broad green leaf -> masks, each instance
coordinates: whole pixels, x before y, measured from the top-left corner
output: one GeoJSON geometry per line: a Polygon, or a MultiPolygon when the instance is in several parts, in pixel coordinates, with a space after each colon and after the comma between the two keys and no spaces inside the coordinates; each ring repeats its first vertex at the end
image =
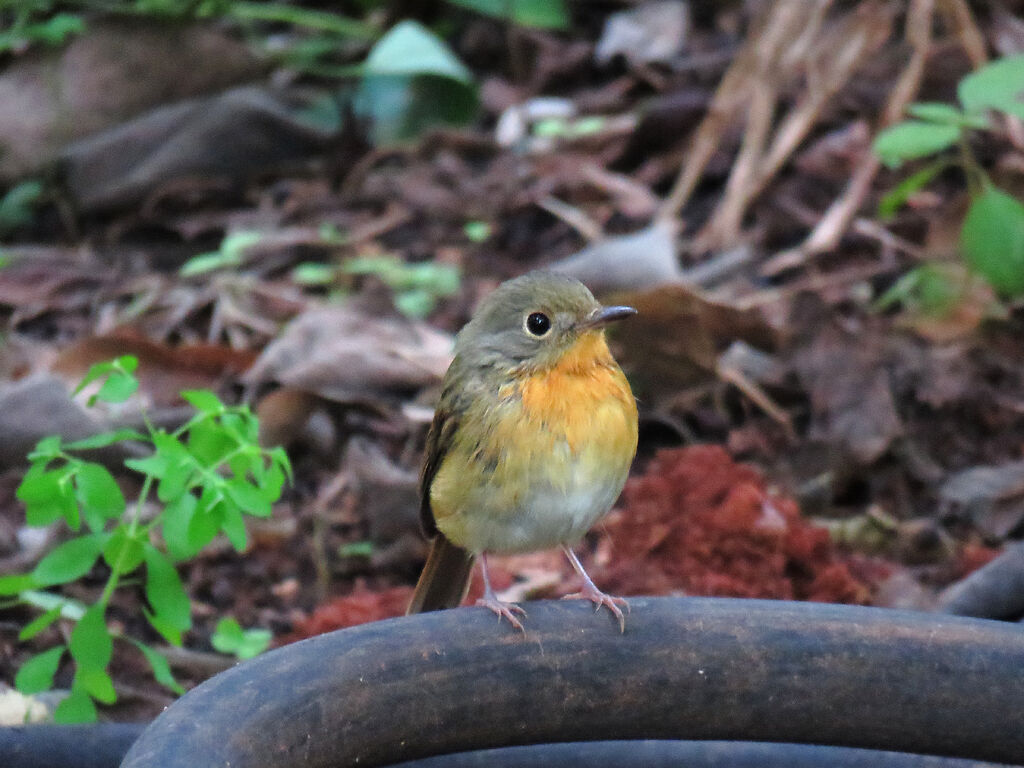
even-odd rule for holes
{"type": "Polygon", "coordinates": [[[996,109],[1015,116],[1024,120],[1024,55],[1017,55],[992,62],[961,80],[958,86],[958,96],[965,109],[970,112],[978,112],[990,109],[996,109]]]}
{"type": "Polygon", "coordinates": [[[223,653],[233,653],[239,646],[243,639],[243,631],[241,626],[237,620],[232,617],[226,617],[219,620],[216,625],[214,632],[211,636],[211,642],[214,648],[223,653]]]}
{"type": "Polygon", "coordinates": [[[265,651],[272,639],[272,633],[264,629],[257,629],[243,630],[237,621],[232,616],[219,621],[211,638],[211,643],[216,650],[222,653],[232,654],[242,660],[249,659],[265,651]]]}
{"type": "Polygon", "coordinates": [[[157,682],[179,695],[184,695],[185,689],[174,678],[168,661],[161,653],[142,642],[128,638],[142,653],[151,667],[154,678],[157,682]]]}
{"type": "Polygon", "coordinates": [[[124,513],[126,506],[125,498],[113,476],[102,464],[87,462],[78,465],[75,475],[75,482],[78,493],[78,499],[82,507],[107,519],[120,517],[124,513]]]}
{"type": "Polygon", "coordinates": [[[175,559],[182,560],[190,558],[196,554],[201,547],[193,547],[189,533],[191,522],[197,506],[197,499],[192,493],[185,493],[168,504],[164,510],[162,536],[169,552],[175,559]]]}
{"type": "Polygon", "coordinates": [[[0,576],[0,596],[5,596],[16,595],[26,590],[39,586],[31,575],[27,574],[15,574],[13,575],[0,576]]]}
{"type": "Polygon", "coordinates": [[[97,712],[92,700],[83,687],[72,688],[71,694],[59,703],[54,712],[54,720],[60,724],[72,724],[93,722],[97,721],[97,712]]]}
{"type": "Polygon", "coordinates": [[[372,48],[363,65],[363,76],[412,76],[429,74],[453,79],[469,85],[474,81],[470,72],[440,38],[418,22],[411,20],[404,20],[392,27],[372,48]]]}
{"type": "Polygon", "coordinates": [[[110,568],[121,574],[128,574],[140,566],[144,559],[142,543],[137,536],[129,536],[129,526],[121,523],[111,534],[103,549],[103,557],[110,568]]]}
{"type": "Polygon", "coordinates": [[[932,155],[953,145],[959,138],[962,130],[959,126],[912,121],[905,121],[882,131],[876,138],[873,144],[874,151],[887,166],[897,168],[905,161],[932,155]]]}
{"type": "Polygon", "coordinates": [[[169,462],[165,456],[157,454],[148,457],[137,459],[126,459],[124,463],[127,467],[143,474],[147,474],[159,479],[163,477],[167,470],[169,462]]]}
{"type": "Polygon", "coordinates": [[[122,441],[144,441],[148,440],[147,436],[133,429],[123,428],[114,431],[104,432],[64,445],[67,450],[85,450],[102,448],[122,441]]]}
{"type": "Polygon", "coordinates": [[[451,4],[460,6],[494,18],[509,20],[521,26],[554,29],[566,29],[570,20],[563,0],[447,0],[451,4]]]}
{"type": "Polygon", "coordinates": [[[76,580],[87,574],[92,568],[99,556],[106,538],[103,534],[91,534],[77,537],[64,542],[44,557],[36,566],[31,575],[35,585],[44,587],[76,580]]]}
{"type": "Polygon", "coordinates": [[[928,184],[940,173],[951,165],[949,161],[943,159],[939,159],[910,175],[883,197],[879,204],[878,214],[881,219],[890,219],[906,202],[913,194],[928,184]]]}
{"type": "Polygon", "coordinates": [[[145,585],[145,594],[149,603],[159,620],[180,631],[188,630],[191,626],[190,600],[184,590],[179,576],[172,562],[162,553],[151,545],[145,545],[146,578],[145,585]]]}
{"type": "Polygon", "coordinates": [[[180,393],[182,398],[185,400],[200,412],[217,415],[225,410],[225,405],[219,400],[215,394],[208,390],[187,390],[180,393]]]}
{"type": "Polygon", "coordinates": [[[952,105],[940,102],[912,103],[907,109],[908,114],[921,120],[937,123],[944,123],[956,126],[961,125],[965,116],[959,109],[952,105]]]}
{"type": "Polygon", "coordinates": [[[57,606],[47,611],[29,623],[19,632],[18,639],[23,642],[31,639],[46,629],[60,617],[62,610],[61,606],[57,606]]]}
{"type": "Polygon", "coordinates": [[[92,667],[84,667],[80,666],[76,669],[75,682],[89,694],[92,698],[105,704],[112,704],[116,702],[117,696],[111,679],[104,669],[92,667]]]}
{"type": "Polygon", "coordinates": [[[53,679],[66,648],[62,645],[48,650],[34,656],[27,660],[18,671],[15,677],[15,687],[22,693],[28,695],[48,690],[53,687],[53,679]]]}
{"type": "Polygon", "coordinates": [[[294,482],[293,473],[289,457],[285,449],[281,446],[277,446],[270,450],[270,456],[273,461],[284,470],[287,480],[290,484],[294,482]]]}
{"type": "Polygon", "coordinates": [[[212,419],[195,424],[189,431],[188,450],[200,465],[209,468],[214,468],[218,466],[225,456],[237,446],[237,441],[212,419]]]}
{"type": "Polygon", "coordinates": [[[225,502],[219,506],[223,512],[220,527],[236,551],[242,552],[247,548],[248,539],[244,519],[238,507],[232,503],[225,502]]]}
{"type": "Polygon", "coordinates": [[[272,505],[262,490],[244,480],[235,478],[229,481],[226,486],[227,494],[243,511],[257,517],[270,517],[272,513],[272,505]]]}
{"type": "Polygon", "coordinates": [[[73,530],[78,530],[80,526],[77,503],[74,497],[74,489],[69,479],[70,469],[66,467],[46,471],[40,463],[30,468],[17,490],[16,497],[26,504],[26,522],[32,527],[43,527],[63,518],[73,530]]]}
{"type": "Polygon", "coordinates": [[[104,618],[104,607],[98,603],[88,608],[82,619],[78,621],[71,634],[69,646],[70,653],[77,663],[79,668],[97,669],[102,670],[109,664],[112,653],[112,638],[104,618]]]}
{"type": "Polygon", "coordinates": [[[90,406],[96,400],[111,403],[119,403],[125,401],[137,390],[139,383],[135,377],[121,372],[113,372],[104,382],[97,393],[89,400],[90,406]]]}
{"type": "Polygon", "coordinates": [[[971,268],[983,277],[1002,295],[1015,297],[1024,294],[1024,206],[1017,199],[994,187],[989,187],[972,202],[961,231],[961,245],[966,259],[971,268]]]}
{"type": "Polygon", "coordinates": [[[93,364],[73,393],[79,394],[86,386],[104,377],[108,377],[97,394],[88,399],[91,406],[98,398],[110,402],[119,402],[127,398],[134,391],[138,384],[132,374],[136,370],[138,363],[138,359],[130,355],[124,355],[112,361],[93,364]],[[117,380],[114,384],[110,384],[111,379],[117,380]]]}
{"type": "Polygon", "coordinates": [[[442,124],[465,125],[475,117],[478,105],[477,96],[471,73],[439,38],[417,22],[406,20],[396,25],[373,47],[362,68],[362,78],[353,104],[356,114],[369,121],[373,140],[378,144],[408,140],[430,127],[442,124]]]}
{"type": "Polygon", "coordinates": [[[157,615],[144,608],[143,612],[146,618],[154,629],[170,644],[179,647],[183,644],[181,631],[157,615]]]}
{"type": "Polygon", "coordinates": [[[33,462],[55,458],[61,452],[62,444],[62,438],[57,435],[52,435],[39,440],[32,452],[28,456],[29,460],[33,462]]]}
{"type": "Polygon", "coordinates": [[[197,551],[211,542],[220,529],[224,517],[222,496],[215,487],[209,486],[203,491],[190,522],[187,534],[189,545],[197,551]]]}

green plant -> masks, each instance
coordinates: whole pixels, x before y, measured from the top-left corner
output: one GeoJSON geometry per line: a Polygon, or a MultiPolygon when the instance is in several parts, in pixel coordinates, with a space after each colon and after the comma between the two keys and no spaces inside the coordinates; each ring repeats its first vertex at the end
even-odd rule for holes
{"type": "Polygon", "coordinates": [[[243,630],[237,620],[232,617],[227,617],[219,621],[211,638],[211,643],[216,650],[222,653],[235,655],[239,660],[245,660],[256,656],[264,652],[271,642],[272,636],[270,630],[260,629],[243,630]]]}
{"type": "Polygon", "coordinates": [[[393,290],[395,305],[405,316],[417,318],[426,317],[434,308],[439,298],[453,295],[458,291],[460,278],[459,270],[455,266],[430,262],[408,264],[393,256],[373,256],[348,259],[341,268],[344,273],[354,275],[374,274],[393,290]]]}
{"type": "MultiPolygon", "coordinates": [[[[112,703],[117,697],[108,669],[116,639],[140,649],[158,682],[181,694],[165,657],[144,642],[109,627],[105,619],[112,595],[119,588],[141,586],[147,604],[140,609],[149,623],[169,644],[182,645],[182,634],[191,628],[191,606],[174,563],[192,558],[221,532],[239,552],[248,543],[244,515],[268,517],[292,469],[282,448],[264,449],[258,443],[258,421],[246,406],[227,406],[208,390],[192,390],[181,394],[197,413],[173,433],[149,425],[147,434],[123,428],[65,444],[58,435],[42,439],[29,456],[30,467],[16,493],[25,504],[27,525],[40,528],[61,521],[75,534],[43,557],[30,573],[0,577],[0,595],[8,597],[7,606],[22,603],[44,612],[22,629],[18,639],[29,640],[60,619],[73,624],[68,641],[32,657],[19,669],[14,683],[26,695],[50,689],[60,662],[67,653],[75,666],[70,695],[61,701],[54,714],[59,723],[95,720],[95,702],[112,703]],[[153,449],[148,456],[124,460],[125,466],[141,478],[141,491],[131,506],[108,468],[77,454],[127,441],[145,444],[153,449]],[[44,590],[84,578],[102,559],[108,570],[102,594],[89,605],[44,590]]],[[[137,387],[135,358],[128,356],[92,367],[76,391],[99,384],[89,401],[123,402],[137,387]]],[[[259,645],[250,637],[244,646],[247,653],[259,645]]]]}
{"type": "Polygon", "coordinates": [[[1024,54],[994,62],[965,77],[958,85],[959,106],[940,103],[917,103],[907,109],[912,118],[880,132],[874,143],[874,150],[886,165],[898,169],[904,162],[940,155],[907,178],[882,199],[879,210],[881,217],[889,217],[916,192],[949,167],[958,166],[965,175],[971,202],[961,230],[960,246],[968,265],[1000,294],[1012,297],[1024,296],[1024,204],[995,185],[976,159],[970,145],[971,131],[996,129],[993,112],[1024,119],[1024,54]],[[955,146],[959,151],[956,158],[942,153],[955,146]]]}
{"type": "Polygon", "coordinates": [[[33,215],[33,210],[40,202],[43,192],[43,184],[37,180],[28,180],[12,186],[0,199],[0,237],[9,235],[18,228],[26,225],[31,222],[33,215]]]}

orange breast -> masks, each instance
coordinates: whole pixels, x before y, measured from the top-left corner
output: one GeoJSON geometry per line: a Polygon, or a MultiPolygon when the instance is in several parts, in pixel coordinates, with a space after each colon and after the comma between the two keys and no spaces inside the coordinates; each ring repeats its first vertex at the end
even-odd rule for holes
{"type": "Polygon", "coordinates": [[[603,333],[587,333],[566,353],[558,364],[548,371],[526,377],[517,383],[524,413],[535,423],[542,423],[552,431],[563,435],[571,450],[575,453],[588,443],[597,442],[603,444],[610,453],[629,452],[631,458],[636,444],[637,409],[628,382],[608,350],[603,333]]]}

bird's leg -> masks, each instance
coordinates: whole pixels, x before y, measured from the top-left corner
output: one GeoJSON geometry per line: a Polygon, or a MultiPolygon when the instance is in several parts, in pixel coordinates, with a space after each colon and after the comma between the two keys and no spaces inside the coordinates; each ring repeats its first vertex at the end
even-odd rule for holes
{"type": "Polygon", "coordinates": [[[577,593],[566,596],[562,599],[586,599],[595,602],[598,611],[602,605],[607,607],[616,617],[620,624],[620,631],[624,632],[625,624],[625,618],[618,605],[624,605],[629,612],[628,602],[622,598],[608,595],[598,589],[589,576],[573,551],[568,545],[561,545],[574,569],[583,581],[583,589],[577,593]]]}
{"type": "Polygon", "coordinates": [[[485,589],[484,596],[476,601],[475,605],[485,607],[497,614],[500,622],[502,616],[508,619],[515,629],[524,632],[524,627],[515,614],[526,616],[526,611],[516,604],[499,600],[492,589],[489,578],[486,553],[480,553],[481,568],[485,589]]]}

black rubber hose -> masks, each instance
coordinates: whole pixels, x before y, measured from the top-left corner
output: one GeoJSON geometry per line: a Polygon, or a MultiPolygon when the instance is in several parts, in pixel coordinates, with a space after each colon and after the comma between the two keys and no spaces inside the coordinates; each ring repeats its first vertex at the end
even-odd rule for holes
{"type": "Polygon", "coordinates": [[[681,768],[839,768],[1000,768],[1006,765],[964,759],[840,747],[780,743],[704,741],[641,741],[629,741],[546,744],[492,749],[438,756],[394,764],[391,768],[681,768]]]}
{"type": "Polygon", "coordinates": [[[36,725],[0,728],[0,765],[4,768],[116,768],[146,724],[106,724],[64,725],[36,725]]]}
{"type": "Polygon", "coordinates": [[[770,741],[855,747],[1013,763],[1024,762],[1024,633],[1017,625],[960,617],[834,605],[700,598],[635,598],[624,636],[609,613],[579,603],[531,602],[525,635],[515,632],[484,609],[463,608],[374,623],[316,637],[264,655],[209,679],[166,710],[143,734],[125,757],[124,768],[168,768],[202,766],[317,768],[385,765],[434,755],[507,746],[574,741],[653,739],[770,741]]]}

